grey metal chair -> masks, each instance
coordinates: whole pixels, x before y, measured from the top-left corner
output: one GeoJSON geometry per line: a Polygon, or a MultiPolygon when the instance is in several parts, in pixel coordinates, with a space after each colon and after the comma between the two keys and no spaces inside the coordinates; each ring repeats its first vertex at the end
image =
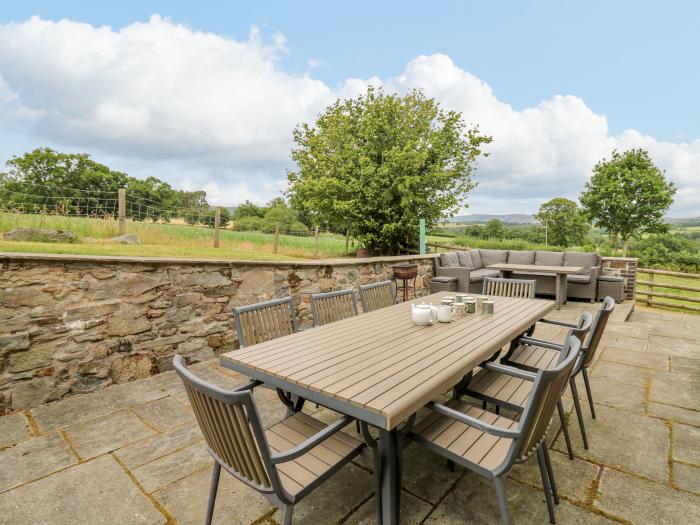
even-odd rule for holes
{"type": "Polygon", "coordinates": [[[364,312],[366,313],[390,306],[395,304],[394,297],[392,290],[392,280],[387,280],[381,282],[364,285],[359,286],[360,296],[364,312]]]}
{"type": "MultiPolygon", "coordinates": [[[[575,379],[578,374],[582,374],[592,417],[596,418],[589,378],[587,370],[592,363],[609,318],[615,307],[615,301],[610,297],[606,297],[600,310],[596,313],[590,330],[581,348],[582,358],[573,371],[569,381],[575,409],[585,449],[588,449],[588,442],[575,379]]],[[[511,346],[509,353],[502,358],[501,362],[507,365],[535,372],[539,370],[542,364],[557,358],[557,353],[561,351],[562,345],[557,343],[540,340],[531,337],[525,336],[518,339],[516,344],[511,346]]],[[[559,321],[544,319],[539,322],[570,328],[576,328],[576,325],[559,321]]]]}
{"type": "Polygon", "coordinates": [[[490,277],[485,277],[483,283],[482,294],[487,295],[509,297],[535,299],[536,280],[513,279],[490,277]]]}
{"type": "MultiPolygon", "coordinates": [[[[523,410],[532,386],[526,379],[506,375],[495,370],[486,367],[472,375],[467,383],[459,389],[455,389],[455,396],[458,400],[462,394],[482,401],[482,408],[487,409],[489,403],[494,405],[496,414],[500,413],[501,407],[520,413],[523,410]]],[[[577,325],[568,331],[567,337],[575,336],[582,344],[591,329],[593,317],[589,312],[583,312],[577,325]]],[[[543,355],[535,354],[531,355],[536,361],[538,369],[546,369],[554,367],[561,362],[563,355],[560,351],[552,354],[543,355]]],[[[556,403],[562,430],[570,459],[574,458],[563,405],[561,399],[556,403]]]]}
{"type": "Polygon", "coordinates": [[[358,315],[357,305],[355,295],[353,289],[314,294],[311,294],[310,298],[313,320],[315,326],[319,326],[358,315]]]}
{"type": "Polygon", "coordinates": [[[175,369],[183,382],[199,426],[204,436],[207,450],[215,460],[211,483],[205,524],[211,524],[217,493],[221,467],[245,484],[261,493],[284,513],[283,525],[291,525],[294,506],[317,487],[360,453],[366,444],[339,431],[354,420],[346,415],[328,425],[302,412],[297,412],[264,431],[251,390],[261,382],[255,381],[230,392],[204,382],[186,368],[184,359],[177,354],[173,361],[175,369]]]}
{"type": "Polygon", "coordinates": [[[297,332],[298,326],[294,305],[291,297],[287,297],[243,306],[233,307],[233,313],[236,330],[241,348],[270,340],[297,332]]]}
{"type": "Polygon", "coordinates": [[[418,423],[409,434],[410,438],[442,456],[491,480],[494,484],[503,524],[510,524],[503,480],[514,464],[525,461],[536,451],[549,514],[550,522],[555,523],[552,496],[557,503],[558,496],[546,443],[546,433],[551,423],[553,413],[579,356],[580,342],[576,337],[570,336],[565,341],[561,354],[565,358],[552,369],[541,370],[536,374],[490,362],[485,364],[487,368],[533,382],[519,422],[454,400],[444,405],[432,402],[426,405],[432,412],[418,423]]]}

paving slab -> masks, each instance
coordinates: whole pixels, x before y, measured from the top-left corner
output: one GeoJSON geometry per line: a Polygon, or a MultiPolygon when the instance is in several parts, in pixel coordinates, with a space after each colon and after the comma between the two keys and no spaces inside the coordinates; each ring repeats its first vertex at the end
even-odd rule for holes
{"type": "MultiPolygon", "coordinates": [[[[644,413],[645,409],[647,393],[646,386],[639,386],[628,384],[620,383],[614,380],[605,378],[591,377],[590,380],[592,395],[595,403],[617,408],[622,408],[639,413],[644,413]]],[[[589,407],[587,395],[583,381],[580,375],[577,379],[577,387],[580,400],[584,411],[589,412],[589,407]]],[[[571,392],[568,388],[565,394],[571,396],[571,392]]]]}
{"type": "Polygon", "coordinates": [[[656,353],[697,359],[700,355],[700,343],[697,342],[697,338],[693,340],[653,335],[649,337],[649,346],[650,350],[656,353]]]}
{"type": "Polygon", "coordinates": [[[700,411],[700,377],[682,373],[653,371],[650,392],[650,400],[662,403],[692,410],[700,411]]]}
{"type": "Polygon", "coordinates": [[[593,505],[606,512],[636,524],[688,524],[700,522],[700,497],[672,489],[667,485],[639,478],[610,469],[604,469],[598,489],[598,497],[593,505]]]}
{"type": "Polygon", "coordinates": [[[21,441],[31,438],[32,434],[26,417],[22,412],[0,416],[0,449],[13,445],[21,441]]]}
{"type": "Polygon", "coordinates": [[[648,341],[645,339],[641,339],[625,336],[627,335],[617,335],[612,334],[605,336],[606,342],[606,346],[613,346],[639,352],[646,352],[648,349],[648,341]],[[614,337],[614,341],[610,340],[614,337]]]}
{"type": "Polygon", "coordinates": [[[601,356],[601,360],[614,362],[663,371],[668,371],[669,367],[669,363],[668,356],[646,352],[640,352],[614,346],[606,346],[601,356]]]}
{"type": "Polygon", "coordinates": [[[149,427],[134,414],[126,409],[100,418],[80,423],[66,428],[65,433],[81,458],[86,459],[110,452],[156,434],[154,430],[149,427]]]}
{"type": "MultiPolygon", "coordinates": [[[[205,519],[211,476],[211,467],[197,472],[163,488],[152,495],[167,509],[178,525],[201,525],[205,519]]],[[[222,470],[213,519],[213,523],[226,524],[246,525],[257,520],[267,513],[272,513],[272,508],[268,501],[258,492],[246,486],[222,470]]]]}
{"type": "Polygon", "coordinates": [[[150,437],[115,451],[114,453],[128,468],[132,469],[186,447],[194,443],[198,443],[203,441],[203,436],[198,426],[194,425],[186,425],[177,429],[150,437]]]}
{"type": "Polygon", "coordinates": [[[656,402],[650,401],[647,405],[647,414],[654,417],[676,421],[682,423],[696,426],[700,426],[700,412],[698,411],[686,409],[656,402]]]}
{"type": "Polygon", "coordinates": [[[692,464],[700,466],[700,428],[692,426],[677,423],[673,425],[672,435],[673,437],[672,452],[674,460],[692,464]]]}
{"type": "Polygon", "coordinates": [[[684,320],[680,319],[681,320],[666,320],[652,325],[650,332],[649,337],[663,337],[677,339],[685,339],[692,340],[695,330],[690,327],[684,320]]]}
{"type": "Polygon", "coordinates": [[[700,496],[700,467],[685,464],[677,462],[674,462],[673,468],[674,474],[674,485],[681,489],[695,493],[700,496]]]}
{"type": "Polygon", "coordinates": [[[442,498],[447,491],[465,471],[460,467],[456,467],[455,472],[451,472],[447,467],[445,459],[417,444],[410,444],[404,451],[404,464],[403,487],[423,500],[436,503],[442,498]]]}
{"type": "Polygon", "coordinates": [[[595,365],[591,373],[592,378],[615,380],[616,382],[636,386],[646,387],[649,379],[649,370],[639,367],[610,361],[600,360],[595,365]]]}
{"type": "Polygon", "coordinates": [[[203,443],[195,443],[185,448],[147,463],[132,470],[133,475],[137,478],[147,493],[153,492],[188,475],[213,464],[213,459],[206,449],[203,443]]]}
{"type": "MultiPolygon", "coordinates": [[[[584,410],[584,418],[590,449],[584,450],[574,417],[570,421],[571,440],[575,456],[600,464],[613,466],[663,482],[668,480],[668,466],[669,432],[664,422],[625,410],[596,405],[596,419],[591,419],[584,410]]],[[[566,447],[561,434],[555,443],[555,449],[565,454],[566,447]]]]}
{"type": "MultiPolygon", "coordinates": [[[[401,496],[401,502],[400,519],[402,525],[419,525],[425,518],[432,509],[432,505],[404,491],[401,496]]],[[[343,525],[377,525],[378,523],[376,504],[374,496],[365,503],[345,521],[343,521],[343,525]]]]}
{"type": "Polygon", "coordinates": [[[185,405],[179,401],[172,397],[168,396],[143,405],[134,406],[132,410],[140,417],[145,420],[152,426],[160,431],[164,431],[179,427],[186,423],[190,423],[194,422],[194,415],[189,405],[185,405]]]}
{"type": "Polygon", "coordinates": [[[700,352],[697,358],[690,358],[679,356],[671,356],[671,371],[700,376],[700,352]]]}
{"type": "Polygon", "coordinates": [[[127,525],[159,525],[165,523],[166,519],[139,490],[111,456],[105,456],[67,469],[53,475],[15,489],[0,495],[0,523],[9,524],[94,525],[100,523],[127,525]]]}
{"type": "Polygon", "coordinates": [[[21,442],[12,447],[0,451],[0,493],[9,489],[52,473],[71,465],[77,463],[77,459],[66,442],[57,431],[46,435],[21,442]]]}

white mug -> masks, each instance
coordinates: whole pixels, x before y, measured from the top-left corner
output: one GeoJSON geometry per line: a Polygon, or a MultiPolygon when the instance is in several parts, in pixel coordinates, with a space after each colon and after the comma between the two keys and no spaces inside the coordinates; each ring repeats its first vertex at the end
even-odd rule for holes
{"type": "Polygon", "coordinates": [[[438,306],[438,314],[437,318],[439,322],[447,323],[452,321],[454,316],[454,306],[450,305],[442,304],[438,306]]]}

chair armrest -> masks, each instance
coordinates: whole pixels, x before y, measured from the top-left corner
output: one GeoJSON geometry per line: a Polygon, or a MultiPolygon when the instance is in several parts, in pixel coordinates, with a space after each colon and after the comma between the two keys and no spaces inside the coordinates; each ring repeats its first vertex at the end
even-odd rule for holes
{"type": "Polygon", "coordinates": [[[551,342],[536,339],[525,336],[522,336],[516,341],[520,344],[525,344],[558,351],[562,351],[563,345],[551,342]]]}
{"type": "Polygon", "coordinates": [[[250,383],[237,387],[231,391],[234,392],[240,392],[250,390],[264,383],[262,382],[264,381],[255,380],[250,383]]]}
{"type": "Polygon", "coordinates": [[[519,432],[498,427],[484,422],[443,405],[431,401],[426,406],[427,408],[452,419],[454,419],[462,423],[476,428],[486,433],[500,437],[515,439],[519,436],[519,432]]]}
{"type": "Polygon", "coordinates": [[[466,293],[470,282],[470,275],[471,269],[464,267],[444,267],[440,266],[436,268],[436,276],[445,277],[456,277],[458,280],[458,291],[466,293]]]}
{"type": "Polygon", "coordinates": [[[591,280],[597,280],[597,278],[600,274],[601,270],[601,266],[595,266],[590,268],[590,272],[591,280]]]}
{"type": "Polygon", "coordinates": [[[577,324],[562,322],[564,321],[559,321],[546,319],[542,319],[537,322],[541,322],[543,323],[556,325],[574,329],[578,328],[577,324]]]}
{"type": "Polygon", "coordinates": [[[349,416],[344,416],[339,419],[314,435],[310,437],[300,444],[284,452],[271,455],[271,462],[274,464],[286,462],[293,460],[301,456],[355,420],[349,416]]]}
{"type": "Polygon", "coordinates": [[[534,381],[536,377],[535,373],[531,373],[526,371],[501,364],[494,363],[490,362],[486,362],[481,366],[484,368],[492,371],[501,373],[529,381],[534,381]]]}

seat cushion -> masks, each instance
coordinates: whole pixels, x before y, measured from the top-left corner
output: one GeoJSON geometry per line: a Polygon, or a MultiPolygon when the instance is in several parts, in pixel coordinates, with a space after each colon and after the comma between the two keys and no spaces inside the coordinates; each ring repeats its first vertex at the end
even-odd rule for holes
{"type": "Polygon", "coordinates": [[[552,368],[555,366],[561,354],[557,351],[529,345],[521,345],[514,350],[512,354],[503,358],[502,361],[505,364],[513,364],[533,371],[552,368]]]}
{"type": "Polygon", "coordinates": [[[450,283],[458,280],[457,277],[449,276],[436,276],[431,278],[431,282],[450,283]]]}
{"type": "Polygon", "coordinates": [[[567,282],[570,284],[590,284],[590,274],[576,274],[572,275],[567,275],[567,282]]]}
{"type": "Polygon", "coordinates": [[[459,266],[468,268],[473,270],[474,266],[472,260],[470,251],[458,251],[456,252],[459,262],[459,266]]]}
{"type": "Polygon", "coordinates": [[[584,270],[588,270],[592,267],[597,266],[598,258],[597,254],[593,253],[577,252],[570,252],[568,251],[564,253],[564,266],[579,266],[584,268],[584,270]]]}
{"type": "Polygon", "coordinates": [[[482,266],[485,268],[489,266],[494,264],[505,263],[507,262],[508,252],[507,250],[494,250],[480,249],[479,251],[481,256],[482,266]]]}
{"type": "Polygon", "coordinates": [[[535,251],[521,251],[509,250],[507,262],[510,264],[527,264],[529,265],[534,264],[535,258],[535,251]]]}
{"type": "Polygon", "coordinates": [[[499,277],[499,271],[497,270],[483,268],[478,270],[472,270],[470,273],[470,283],[476,283],[483,282],[484,277],[499,277]]]}
{"type": "Polygon", "coordinates": [[[481,258],[479,249],[471,249],[470,252],[473,265],[472,269],[476,270],[479,269],[483,268],[483,264],[481,258]]]}
{"type": "MultiPolygon", "coordinates": [[[[505,460],[513,440],[509,438],[502,438],[491,435],[456,420],[431,411],[426,417],[417,422],[411,434],[415,440],[438,452],[443,449],[460,456],[467,463],[478,465],[487,470],[493,470],[500,466],[505,460]]],[[[494,414],[455,400],[451,400],[444,404],[455,410],[492,425],[508,429],[513,429],[517,428],[517,422],[505,417],[494,414]]]]}
{"type": "Polygon", "coordinates": [[[564,252],[545,251],[537,250],[536,252],[534,265],[543,266],[563,266],[564,258],[564,252]]]}
{"type": "MultiPolygon", "coordinates": [[[[281,482],[287,492],[293,495],[297,494],[306,487],[315,482],[329,470],[338,464],[346,462],[357,454],[363,447],[364,443],[341,431],[336,433],[303,455],[294,460],[278,464],[277,467],[280,474],[281,482]]],[[[284,452],[300,444],[307,439],[325,428],[326,424],[302,412],[298,412],[274,425],[265,431],[270,448],[273,453],[279,453],[284,452]]]]}
{"type": "Polygon", "coordinates": [[[440,254],[440,262],[442,267],[458,267],[460,266],[458,257],[456,252],[448,252],[440,254]]]}

